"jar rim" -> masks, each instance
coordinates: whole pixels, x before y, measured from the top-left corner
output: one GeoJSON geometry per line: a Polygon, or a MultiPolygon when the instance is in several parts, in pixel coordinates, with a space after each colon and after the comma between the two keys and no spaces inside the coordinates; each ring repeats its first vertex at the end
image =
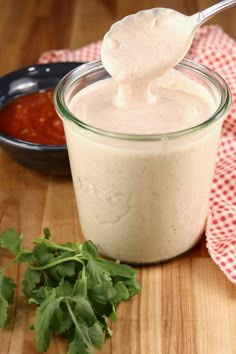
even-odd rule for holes
{"type": "Polygon", "coordinates": [[[177,68],[187,69],[198,74],[212,84],[213,84],[219,93],[221,98],[219,105],[214,113],[207,119],[201,123],[195,126],[178,131],[158,134],[135,134],[115,132],[97,128],[82,121],[72,114],[72,113],[68,108],[65,101],[65,96],[69,88],[79,79],[86,75],[91,74],[99,70],[103,70],[108,75],[103,66],[100,59],[81,65],[71,71],[62,78],[55,89],[54,100],[55,108],[62,120],[66,119],[73,122],[81,128],[101,136],[122,140],[147,141],[159,141],[165,139],[175,139],[200,130],[218,121],[225,116],[231,105],[232,99],[230,89],[227,83],[218,73],[204,65],[189,59],[184,58],[176,67],[177,68]]]}

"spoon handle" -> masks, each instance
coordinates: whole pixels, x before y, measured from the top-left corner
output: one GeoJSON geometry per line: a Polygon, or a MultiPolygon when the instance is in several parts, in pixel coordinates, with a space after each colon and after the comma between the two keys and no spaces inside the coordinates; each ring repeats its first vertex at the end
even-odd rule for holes
{"type": "Polygon", "coordinates": [[[202,24],[211,18],[215,15],[226,9],[235,5],[236,5],[236,0],[224,0],[222,1],[221,1],[216,4],[215,4],[210,7],[203,10],[198,13],[198,23],[199,21],[201,25],[202,24]]]}

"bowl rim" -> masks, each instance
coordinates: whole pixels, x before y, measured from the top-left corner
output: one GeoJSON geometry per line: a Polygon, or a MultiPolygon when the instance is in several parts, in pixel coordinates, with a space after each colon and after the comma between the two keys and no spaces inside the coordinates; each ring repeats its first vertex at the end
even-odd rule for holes
{"type": "Polygon", "coordinates": [[[60,61],[56,62],[42,63],[37,63],[26,66],[6,73],[0,76],[0,81],[8,78],[19,73],[28,72],[32,73],[34,68],[41,68],[43,69],[49,67],[57,67],[70,65],[73,66],[79,66],[85,64],[85,62],[79,61],[60,61]]]}
{"type": "Polygon", "coordinates": [[[47,151],[60,151],[67,150],[67,144],[59,145],[55,145],[40,144],[29,142],[19,139],[14,138],[0,132],[0,145],[3,143],[10,145],[14,147],[23,148],[27,150],[31,150],[42,151],[42,150],[47,151]]]}

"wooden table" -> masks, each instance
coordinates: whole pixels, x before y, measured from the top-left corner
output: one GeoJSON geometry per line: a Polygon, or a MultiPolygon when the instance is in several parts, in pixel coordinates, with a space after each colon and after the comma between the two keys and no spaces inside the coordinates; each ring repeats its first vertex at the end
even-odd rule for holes
{"type": "MultiPolygon", "coordinates": [[[[141,294],[128,302],[121,304],[118,310],[118,321],[114,326],[114,337],[107,341],[102,352],[106,354],[236,354],[236,290],[209,257],[204,239],[190,252],[183,257],[163,265],[139,268],[139,277],[142,287],[141,294]]],[[[149,1],[69,0],[65,1],[55,0],[7,0],[0,0],[0,40],[1,46],[0,75],[36,62],[38,57],[43,51],[55,48],[76,48],[101,38],[112,23],[127,14],[145,8],[158,6],[173,7],[186,13],[192,13],[198,10],[199,1],[149,1]]],[[[0,149],[0,232],[10,227],[15,227],[25,234],[25,244],[31,248],[31,238],[42,235],[43,227],[49,226],[54,239],[59,242],[67,240],[83,240],[80,230],[71,179],[45,176],[19,165],[11,160],[0,149]]],[[[0,330],[0,354],[38,354],[34,340],[34,333],[28,329],[33,320],[33,311],[27,303],[25,298],[18,289],[15,304],[10,311],[11,321],[7,330],[0,330]]],[[[214,21],[220,23],[229,34],[236,38],[235,20],[236,16],[236,7],[219,16],[214,21]]],[[[66,353],[66,342],[54,337],[48,353],[61,354],[66,353]]],[[[24,267],[14,267],[9,274],[14,277],[19,285],[23,277],[24,267]]],[[[10,260],[11,255],[1,249],[0,254],[0,267],[10,260]]],[[[213,3],[213,1],[200,1],[200,8],[213,3]]]]}

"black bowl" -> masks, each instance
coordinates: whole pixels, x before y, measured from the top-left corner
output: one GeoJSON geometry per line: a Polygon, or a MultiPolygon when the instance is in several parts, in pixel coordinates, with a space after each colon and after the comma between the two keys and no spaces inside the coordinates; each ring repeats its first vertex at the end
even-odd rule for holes
{"type": "MultiPolygon", "coordinates": [[[[59,81],[70,71],[82,64],[78,62],[62,62],[58,63],[39,64],[26,67],[8,74],[0,78],[0,110],[12,100],[17,97],[42,90],[55,88],[59,81]]],[[[52,175],[59,175],[63,176],[70,175],[70,168],[68,154],[66,145],[45,145],[32,143],[13,138],[0,132],[0,145],[5,152],[13,159],[24,166],[52,175]]]]}

